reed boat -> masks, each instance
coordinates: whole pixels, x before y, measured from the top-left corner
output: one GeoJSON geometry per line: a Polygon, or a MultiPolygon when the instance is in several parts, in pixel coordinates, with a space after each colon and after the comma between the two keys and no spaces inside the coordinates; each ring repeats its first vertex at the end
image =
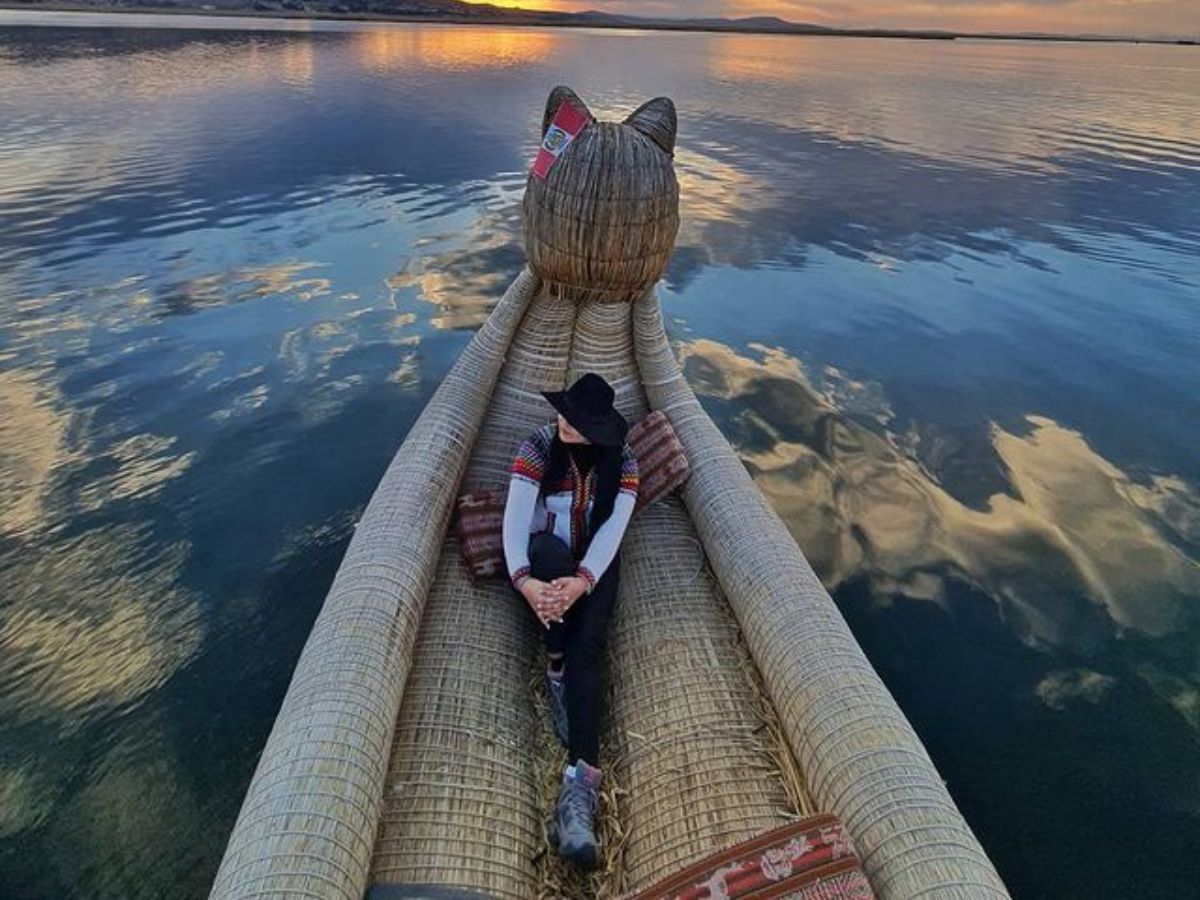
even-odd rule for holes
{"type": "Polygon", "coordinates": [[[678,228],[678,188],[670,164],[676,126],[673,104],[657,97],[621,123],[598,123],[574,93],[556,87],[542,117],[545,136],[564,101],[587,113],[589,126],[570,140],[544,181],[531,177],[524,202],[528,262],[457,360],[404,440],[369,502],[309,637],[245,797],[212,889],[212,898],[311,898],[357,900],[387,884],[413,888],[393,896],[614,897],[637,891],[711,853],[817,811],[834,813],[848,829],[877,898],[996,898],[1009,894],[957,808],[920,740],[862,651],[804,554],[690,388],[669,342],[656,289],[678,228]],[[538,676],[542,667],[540,630],[506,582],[473,583],[462,562],[452,518],[457,495],[477,487],[505,488],[517,444],[554,415],[540,391],[562,389],[588,370],[605,376],[630,424],[659,409],[667,416],[687,454],[691,475],[679,490],[636,513],[622,542],[619,597],[609,636],[602,764],[606,785],[598,827],[606,865],[587,876],[567,870],[547,848],[546,828],[565,755],[552,738],[538,676]],[[594,241],[598,228],[626,233],[641,228],[641,264],[594,241]],[[634,215],[611,198],[624,190],[651,205],[634,215]],[[571,255],[552,238],[566,231],[585,247],[571,255]],[[580,268],[579,257],[590,257],[585,275],[565,276],[559,264],[580,268]],[[595,180],[596,160],[608,160],[611,178],[595,180]],[[604,271],[590,265],[598,254],[618,261],[604,271]],[[573,230],[559,220],[569,213],[584,227],[573,230]],[[602,210],[620,209],[616,224],[602,210]]]}

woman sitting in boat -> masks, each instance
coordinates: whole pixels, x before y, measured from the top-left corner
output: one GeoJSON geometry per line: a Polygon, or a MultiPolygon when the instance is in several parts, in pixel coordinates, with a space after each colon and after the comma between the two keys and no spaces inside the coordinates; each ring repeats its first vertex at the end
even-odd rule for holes
{"type": "Polygon", "coordinates": [[[555,732],[570,754],[550,832],[560,855],[586,868],[594,868],[599,858],[594,822],[602,773],[599,764],[599,731],[602,697],[601,668],[609,623],[618,592],[621,542],[634,509],[639,485],[638,461],[626,441],[629,425],[613,404],[614,390],[601,376],[587,372],[566,391],[541,392],[558,412],[557,421],[540,426],[521,443],[513,463],[504,517],[503,536],[507,567],[514,589],[521,594],[544,629],[547,658],[546,680],[555,732]]]}

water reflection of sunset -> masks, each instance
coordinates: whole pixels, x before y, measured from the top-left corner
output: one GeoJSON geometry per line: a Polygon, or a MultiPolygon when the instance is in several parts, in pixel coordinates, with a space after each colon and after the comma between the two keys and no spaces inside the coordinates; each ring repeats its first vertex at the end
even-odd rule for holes
{"type": "Polygon", "coordinates": [[[361,65],[368,70],[383,71],[424,67],[445,70],[504,69],[543,62],[558,44],[552,33],[529,29],[495,30],[422,26],[409,28],[380,28],[358,33],[354,39],[354,53],[361,65]]]}
{"type": "MultiPolygon", "coordinates": [[[[72,97],[63,99],[74,105],[123,98],[137,98],[139,102],[169,102],[196,96],[244,89],[256,83],[310,84],[315,72],[314,40],[304,34],[235,35],[201,32],[189,42],[178,41],[176,45],[129,54],[116,69],[103,57],[64,55],[51,61],[54,81],[73,84],[72,97]]],[[[0,70],[7,85],[27,91],[36,90],[47,72],[8,66],[0,59],[0,70]]]]}
{"type": "Polygon", "coordinates": [[[782,39],[765,39],[760,35],[743,35],[729,34],[711,42],[707,56],[709,71],[719,79],[741,82],[759,81],[777,83],[782,79],[786,82],[800,80],[806,68],[804,57],[814,47],[813,42],[782,39]],[[785,46],[774,46],[774,42],[788,40],[785,46]]]}
{"type": "MultiPolygon", "coordinates": [[[[1161,71],[1161,80],[1147,83],[1143,95],[1057,86],[1092,51],[1090,47],[1062,45],[1050,56],[1039,46],[934,42],[923,48],[925,59],[898,60],[887,43],[866,39],[826,40],[754,35],[724,35],[706,43],[702,57],[713,80],[726,84],[746,116],[785,128],[815,129],[841,140],[877,139],[931,156],[974,163],[1018,160],[1052,169],[1055,155],[1090,147],[1106,155],[1138,160],[1178,152],[1182,160],[1195,162],[1200,115],[1185,115],[1160,99],[1179,90],[1178,78],[1200,89],[1194,68],[1161,71]],[[1013,114],[1025,102],[1034,81],[1044,92],[1061,97],[1041,129],[1016,128],[1013,114]],[[938,74],[945,67],[959,73],[952,86],[938,74]],[[1125,137],[1117,143],[1100,137],[1116,133],[1125,137]],[[985,105],[978,101],[984,92],[990,97],[985,105]]],[[[1128,68],[1145,77],[1135,47],[1113,47],[1108,65],[1115,75],[1128,68]]]]}
{"type": "Polygon", "coordinates": [[[682,246],[703,244],[702,225],[716,221],[745,219],[763,201],[770,195],[768,183],[754,173],[722,161],[697,149],[682,146],[676,150],[676,172],[682,197],[686,198],[681,211],[681,226],[677,244],[682,246]]]}
{"type": "Polygon", "coordinates": [[[487,0],[488,5],[512,9],[541,10],[561,10],[565,8],[565,4],[560,0],[487,0]]]}

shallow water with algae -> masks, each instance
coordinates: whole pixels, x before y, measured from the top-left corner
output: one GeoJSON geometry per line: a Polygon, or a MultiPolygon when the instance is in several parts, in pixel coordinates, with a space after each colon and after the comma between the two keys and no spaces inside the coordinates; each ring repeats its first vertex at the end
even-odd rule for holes
{"type": "Polygon", "coordinates": [[[307,632],[374,483],[441,378],[523,263],[518,206],[548,88],[571,83],[602,119],[663,93],[679,106],[682,232],[660,297],[688,379],[817,568],[1017,898],[1189,897],[1200,879],[1200,189],[1200,55],[1191,47],[869,40],[237,21],[184,17],[0,13],[0,607],[0,882],[13,897],[203,897],[307,632]]]}

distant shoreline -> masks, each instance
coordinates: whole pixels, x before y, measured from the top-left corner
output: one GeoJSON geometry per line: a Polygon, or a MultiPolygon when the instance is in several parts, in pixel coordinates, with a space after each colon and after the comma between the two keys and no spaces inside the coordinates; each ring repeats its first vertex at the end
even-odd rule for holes
{"type": "Polygon", "coordinates": [[[392,22],[403,23],[587,29],[697,32],[705,33],[759,34],[789,36],[816,36],[894,38],[933,40],[954,40],[955,34],[937,32],[836,29],[806,30],[708,26],[681,20],[678,25],[656,21],[639,24],[597,21],[572,21],[567,18],[544,21],[523,17],[518,10],[511,15],[493,16],[482,14],[465,17],[431,14],[420,15],[386,14],[363,12],[337,13],[322,11],[295,11],[284,9],[259,10],[247,9],[136,5],[97,5],[49,0],[41,2],[16,2],[0,0],[0,9],[27,11],[173,15],[190,15],[223,18],[243,18],[268,20],[293,20],[392,22]]]}
{"type": "Polygon", "coordinates": [[[572,21],[568,18],[546,21],[544,12],[541,19],[526,17],[521,10],[500,16],[481,14],[468,17],[434,14],[414,15],[361,12],[297,11],[282,9],[260,10],[251,9],[109,4],[100,5],[64,0],[35,0],[28,2],[0,1],[0,10],[128,15],[142,14],[261,20],[406,23],[448,25],[591,29],[765,35],[793,37],[856,37],[861,38],[953,41],[957,39],[1042,42],[1147,44],[1181,46],[1198,46],[1197,40],[1085,35],[1048,35],[876,29],[848,29],[831,27],[786,29],[737,25],[722,26],[682,20],[677,24],[656,19],[643,23],[592,21],[572,21]]]}

